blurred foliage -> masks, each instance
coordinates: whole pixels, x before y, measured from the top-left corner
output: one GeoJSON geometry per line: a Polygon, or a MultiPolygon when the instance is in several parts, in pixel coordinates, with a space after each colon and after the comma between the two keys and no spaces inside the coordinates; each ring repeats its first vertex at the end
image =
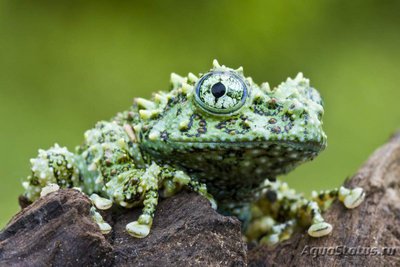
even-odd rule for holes
{"type": "Polygon", "coordinates": [[[71,150],[82,141],[83,132],[93,126],[96,121],[107,118],[129,106],[134,96],[150,97],[151,91],[168,88],[169,73],[205,72],[210,68],[212,59],[216,58],[225,65],[236,67],[242,65],[246,73],[258,82],[267,81],[274,86],[301,70],[321,92],[326,104],[325,125],[330,146],[313,162],[300,167],[286,178],[294,187],[308,194],[313,189],[337,187],[347,176],[351,175],[376,147],[383,143],[400,124],[399,101],[400,97],[399,82],[400,58],[399,1],[266,1],[262,0],[232,1],[136,1],[0,1],[0,113],[1,119],[0,142],[0,226],[4,225],[18,209],[17,196],[23,191],[19,183],[29,172],[29,158],[36,156],[38,148],[47,148],[55,142],[68,146],[71,150]]]}

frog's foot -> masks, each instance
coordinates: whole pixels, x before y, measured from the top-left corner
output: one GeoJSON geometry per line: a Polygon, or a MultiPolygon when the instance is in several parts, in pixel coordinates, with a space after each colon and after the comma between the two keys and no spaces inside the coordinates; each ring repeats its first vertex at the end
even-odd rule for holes
{"type": "Polygon", "coordinates": [[[351,209],[358,207],[362,203],[365,198],[365,192],[362,188],[358,187],[353,189],[348,189],[342,186],[338,189],[328,190],[322,191],[318,193],[314,191],[312,193],[312,199],[317,202],[320,208],[324,210],[328,207],[332,201],[337,198],[343,203],[346,208],[351,209]]]}
{"type": "Polygon", "coordinates": [[[331,233],[333,227],[323,219],[319,205],[314,201],[308,201],[304,211],[307,214],[311,217],[311,221],[312,223],[308,230],[308,234],[313,237],[320,237],[325,236],[331,233]]]}
{"type": "Polygon", "coordinates": [[[139,216],[138,220],[130,223],[126,225],[126,231],[134,237],[139,238],[143,238],[147,236],[150,232],[156,207],[158,203],[158,190],[153,189],[145,193],[145,198],[143,202],[144,206],[143,209],[143,213],[139,216]]]}
{"type": "Polygon", "coordinates": [[[128,233],[134,237],[139,238],[143,238],[147,236],[150,232],[152,224],[153,219],[151,215],[143,214],[142,214],[137,221],[132,222],[126,225],[126,229],[128,233]]]}
{"type": "Polygon", "coordinates": [[[363,201],[365,198],[365,192],[362,188],[358,187],[353,189],[348,189],[342,186],[339,190],[338,195],[339,200],[344,204],[346,208],[351,209],[358,207],[363,201]]]}
{"type": "Polygon", "coordinates": [[[271,232],[271,233],[261,238],[260,243],[262,244],[271,245],[271,246],[276,244],[282,241],[289,239],[293,232],[297,224],[296,219],[292,219],[290,220],[280,224],[278,224],[272,227],[271,232]]]}
{"type": "Polygon", "coordinates": [[[204,197],[210,202],[212,208],[216,210],[217,208],[217,204],[215,200],[212,195],[207,192],[207,189],[205,184],[194,180],[188,175],[182,171],[178,170],[179,171],[168,170],[168,173],[163,172],[164,177],[163,190],[163,196],[166,197],[172,196],[181,190],[182,186],[188,186],[190,189],[204,197]]]}
{"type": "Polygon", "coordinates": [[[94,206],[92,206],[90,210],[91,215],[94,220],[98,225],[102,234],[108,234],[111,230],[112,229],[110,225],[106,222],[104,220],[100,213],[98,212],[94,206]]]}
{"type": "Polygon", "coordinates": [[[113,203],[111,200],[101,197],[100,196],[96,194],[92,194],[90,197],[90,201],[91,200],[93,205],[98,209],[103,210],[107,210],[111,208],[113,203]]]}
{"type": "Polygon", "coordinates": [[[332,229],[333,228],[331,224],[324,222],[316,222],[310,226],[308,230],[308,234],[313,237],[320,237],[325,236],[331,233],[332,229]]]}
{"type": "Polygon", "coordinates": [[[53,192],[55,192],[59,190],[60,188],[60,186],[56,184],[51,183],[42,188],[40,193],[40,197],[43,197],[53,192]]]}

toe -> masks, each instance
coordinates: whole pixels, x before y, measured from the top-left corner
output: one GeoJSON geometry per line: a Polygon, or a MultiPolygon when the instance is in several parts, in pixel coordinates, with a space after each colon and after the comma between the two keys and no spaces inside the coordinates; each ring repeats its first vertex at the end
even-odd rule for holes
{"type": "Polygon", "coordinates": [[[111,229],[112,229],[110,225],[108,223],[104,222],[100,223],[98,223],[98,225],[102,234],[106,234],[110,233],[111,229]]]}
{"type": "Polygon", "coordinates": [[[93,203],[96,207],[97,208],[101,210],[106,210],[110,208],[111,208],[112,204],[113,204],[111,200],[104,198],[101,197],[96,194],[92,194],[90,197],[93,203]]]}
{"type": "Polygon", "coordinates": [[[132,222],[126,225],[126,231],[131,235],[134,237],[139,238],[143,238],[147,236],[149,234],[150,230],[150,226],[145,224],[140,224],[139,222],[135,221],[136,222],[132,222]]]}
{"type": "Polygon", "coordinates": [[[346,196],[343,202],[346,208],[351,209],[358,207],[363,201],[365,198],[365,193],[363,189],[358,187],[358,188],[353,189],[348,196],[346,196]]]}
{"type": "Polygon", "coordinates": [[[321,222],[321,223],[312,224],[308,230],[308,234],[313,237],[321,237],[329,234],[332,230],[332,225],[329,225],[331,224],[325,222],[321,222]]]}
{"type": "Polygon", "coordinates": [[[43,197],[50,193],[54,192],[60,189],[59,185],[55,184],[49,184],[44,187],[43,187],[41,191],[40,196],[43,197]]]}

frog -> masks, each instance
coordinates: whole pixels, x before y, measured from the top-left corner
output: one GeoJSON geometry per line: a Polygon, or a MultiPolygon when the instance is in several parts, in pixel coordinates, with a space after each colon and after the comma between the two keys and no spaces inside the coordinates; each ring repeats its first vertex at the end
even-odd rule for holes
{"type": "Polygon", "coordinates": [[[351,189],[343,187],[313,193],[309,198],[297,193],[277,177],[288,173],[300,165],[317,157],[327,147],[327,136],[323,129],[324,104],[320,94],[301,73],[272,88],[267,81],[259,85],[250,77],[244,75],[243,67],[230,68],[214,60],[213,66],[208,72],[183,76],[172,73],[169,90],[154,92],[151,99],[136,97],[129,108],[108,120],[97,122],[93,128],[85,132],[83,143],[72,152],[56,144],[46,150],[40,149],[37,157],[31,159],[31,174],[23,181],[24,195],[31,202],[61,188],[74,188],[87,195],[92,203],[90,213],[102,232],[107,235],[113,228],[102,217],[100,210],[108,210],[114,205],[125,208],[142,207],[142,212],[136,221],[126,224],[126,232],[136,238],[146,238],[150,233],[158,203],[162,199],[173,196],[185,188],[194,191],[208,200],[213,208],[223,215],[236,216],[241,222],[246,241],[273,245],[289,238],[296,229],[308,227],[307,233],[313,237],[321,237],[332,233],[333,226],[324,220],[322,214],[336,198],[350,209],[360,206],[366,196],[364,190],[358,187],[351,189]]]}

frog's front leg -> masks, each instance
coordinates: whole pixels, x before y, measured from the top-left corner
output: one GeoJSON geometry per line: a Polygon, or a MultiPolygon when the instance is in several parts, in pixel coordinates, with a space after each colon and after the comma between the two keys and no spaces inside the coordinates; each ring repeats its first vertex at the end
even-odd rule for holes
{"type": "Polygon", "coordinates": [[[160,166],[155,163],[152,163],[141,176],[140,181],[136,188],[132,188],[129,190],[140,193],[143,193],[143,206],[142,213],[137,220],[126,225],[127,232],[133,236],[139,238],[145,238],[149,233],[151,228],[159,197],[159,189],[162,188],[162,193],[163,197],[168,197],[173,195],[180,191],[183,186],[187,186],[193,191],[198,193],[210,201],[212,207],[216,210],[216,203],[212,196],[207,192],[206,185],[195,180],[194,180],[188,175],[182,171],[174,169],[168,166],[160,166]]]}
{"type": "Polygon", "coordinates": [[[159,196],[158,194],[159,186],[159,182],[162,176],[160,174],[162,169],[156,163],[152,163],[146,170],[141,177],[140,181],[134,191],[140,194],[144,197],[142,213],[139,217],[137,221],[132,222],[126,225],[126,229],[129,234],[133,236],[138,238],[142,238],[146,237],[149,233],[152,225],[154,215],[158,201],[159,196]]]}

